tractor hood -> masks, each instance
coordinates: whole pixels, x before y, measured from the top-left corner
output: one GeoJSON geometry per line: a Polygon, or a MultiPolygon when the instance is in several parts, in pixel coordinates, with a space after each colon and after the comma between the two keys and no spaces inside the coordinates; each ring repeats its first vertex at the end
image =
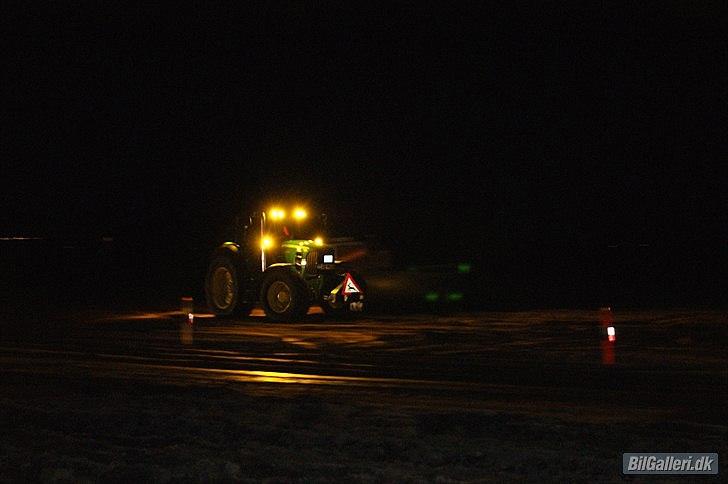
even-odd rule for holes
{"type": "Polygon", "coordinates": [[[336,255],[335,254],[335,248],[317,241],[301,239],[293,239],[281,243],[281,254],[284,262],[294,264],[300,271],[311,272],[320,269],[330,269],[334,267],[336,255]]]}

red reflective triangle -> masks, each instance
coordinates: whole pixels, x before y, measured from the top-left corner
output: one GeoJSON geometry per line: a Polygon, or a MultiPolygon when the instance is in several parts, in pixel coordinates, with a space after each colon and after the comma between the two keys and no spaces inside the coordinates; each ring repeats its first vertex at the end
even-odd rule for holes
{"type": "Polygon", "coordinates": [[[361,289],[349,273],[347,273],[344,280],[342,285],[343,287],[343,294],[348,295],[354,293],[360,293],[364,292],[361,289]]]}

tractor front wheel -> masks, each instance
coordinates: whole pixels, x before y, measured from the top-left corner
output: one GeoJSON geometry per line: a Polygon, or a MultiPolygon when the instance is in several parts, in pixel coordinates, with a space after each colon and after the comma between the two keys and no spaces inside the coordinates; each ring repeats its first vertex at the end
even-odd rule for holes
{"type": "Polygon", "coordinates": [[[262,286],[260,300],[266,315],[271,320],[281,322],[286,322],[300,319],[307,313],[311,299],[307,295],[307,289],[304,283],[293,274],[283,271],[276,270],[265,277],[262,286]]]}

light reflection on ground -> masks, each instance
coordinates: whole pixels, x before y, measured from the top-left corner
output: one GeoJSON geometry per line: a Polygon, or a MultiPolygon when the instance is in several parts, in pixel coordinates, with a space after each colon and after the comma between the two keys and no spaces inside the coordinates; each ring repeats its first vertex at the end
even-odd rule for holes
{"type": "Polygon", "coordinates": [[[543,410],[587,415],[594,406],[618,416],[639,407],[660,415],[679,413],[690,407],[689,396],[697,394],[715,394],[717,386],[728,381],[724,344],[728,331],[726,314],[708,311],[615,311],[614,322],[620,335],[613,347],[616,357],[604,364],[602,327],[597,309],[574,311],[562,310],[448,315],[372,316],[349,322],[328,321],[315,314],[298,324],[271,323],[257,316],[223,321],[198,313],[192,325],[180,311],[107,314],[79,320],[61,333],[37,331],[27,339],[24,332],[4,341],[0,353],[1,370],[7,373],[83,376],[186,385],[245,385],[246,391],[264,391],[250,386],[266,385],[266,391],[276,393],[269,385],[303,386],[315,395],[325,387],[355,392],[399,389],[433,397],[439,392],[490,408],[508,406],[534,412],[543,410]]]}

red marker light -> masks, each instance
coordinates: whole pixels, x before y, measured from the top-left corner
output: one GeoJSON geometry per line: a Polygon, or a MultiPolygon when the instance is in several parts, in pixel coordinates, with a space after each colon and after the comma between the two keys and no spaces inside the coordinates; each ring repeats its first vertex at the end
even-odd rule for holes
{"type": "Polygon", "coordinates": [[[614,327],[613,326],[609,326],[607,329],[607,333],[608,339],[609,342],[613,342],[616,341],[616,332],[614,327]]]}

